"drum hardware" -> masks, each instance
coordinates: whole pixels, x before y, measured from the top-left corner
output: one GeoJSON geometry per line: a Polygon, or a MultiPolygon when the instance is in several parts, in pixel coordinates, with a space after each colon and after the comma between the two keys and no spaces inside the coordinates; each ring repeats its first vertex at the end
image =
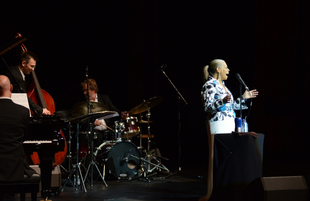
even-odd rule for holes
{"type": "MultiPolygon", "coordinates": [[[[157,169],[160,168],[158,169],[166,170],[169,174],[170,170],[161,163],[156,157],[152,155],[148,155],[146,158],[148,159],[149,160],[147,160],[142,157],[141,156],[140,160],[146,163],[148,164],[146,165],[151,165],[155,167],[151,168],[147,168],[146,170],[146,173],[148,173],[152,172],[157,169]],[[154,160],[158,163],[156,164],[150,161],[149,158],[155,159],[154,160]]],[[[130,155],[131,157],[139,159],[136,156],[132,155],[130,155]]],[[[145,172],[144,168],[143,169],[145,172]]]]}
{"type": "Polygon", "coordinates": [[[125,123],[122,121],[116,121],[114,122],[115,126],[115,139],[121,139],[121,135],[124,133],[125,129],[125,123]]]}
{"type": "Polygon", "coordinates": [[[73,164],[73,167],[70,172],[63,186],[62,191],[64,191],[64,189],[68,182],[69,181],[75,189],[76,191],[78,188],[78,186],[80,186],[82,180],[82,190],[84,189],[85,194],[87,192],[83,178],[83,176],[81,170],[81,162],[79,162],[79,137],[80,133],[79,128],[80,126],[79,121],[75,124],[77,124],[77,135],[76,133],[77,143],[76,160],[76,164],[73,164]],[[72,182],[70,178],[74,171],[77,173],[74,176],[74,182],[72,182]]]}
{"type": "MultiPolygon", "coordinates": [[[[151,127],[150,122],[151,124],[150,118],[151,114],[150,110],[151,108],[156,106],[157,105],[161,102],[163,98],[161,97],[154,97],[147,100],[145,100],[140,104],[128,112],[131,114],[136,114],[140,113],[147,111],[146,118],[147,116],[147,121],[143,123],[147,123],[147,128],[148,132],[147,139],[147,146],[146,157],[144,158],[140,158],[140,160],[144,162],[145,166],[144,168],[142,164],[141,167],[143,173],[143,177],[145,177],[148,181],[151,176],[152,176],[156,174],[151,174],[154,170],[158,169],[162,169],[168,171],[166,172],[170,172],[168,168],[163,165],[155,156],[151,154],[151,149],[150,151],[151,145],[151,127]],[[157,164],[156,164],[150,161],[154,159],[157,164]]],[[[142,132],[140,132],[140,147],[142,147],[142,132]]],[[[133,156],[131,156],[135,158],[137,157],[133,156]]]]}
{"type": "MultiPolygon", "coordinates": [[[[118,113],[114,111],[103,111],[101,112],[91,113],[91,114],[79,116],[74,118],[72,118],[68,121],[72,122],[76,122],[76,128],[77,126],[76,133],[76,162],[73,166],[70,173],[66,180],[65,184],[63,186],[62,191],[64,191],[64,189],[68,182],[70,182],[75,188],[76,191],[80,185],[82,189],[84,192],[88,192],[85,186],[85,179],[84,179],[82,174],[81,167],[82,166],[86,169],[81,162],[80,160],[79,162],[80,136],[81,132],[80,131],[80,123],[85,121],[94,122],[95,119],[104,117],[106,118],[110,118],[116,116],[118,116],[118,113]],[[72,175],[74,176],[75,180],[73,183],[71,179],[70,179],[72,175]],[[75,176],[74,174],[75,171],[75,176]]],[[[87,167],[87,171],[92,170],[90,171],[91,177],[91,186],[92,184],[93,173],[92,169],[95,164],[93,160],[93,130],[91,130],[91,136],[90,135],[91,141],[91,146],[90,150],[91,154],[90,155],[91,161],[88,168],[87,167]]],[[[92,124],[91,129],[92,129],[93,125],[92,124]]],[[[87,177],[87,174],[84,176],[87,177]]],[[[106,184],[104,180],[103,180],[105,184],[106,184]]]]}
{"type": "Polygon", "coordinates": [[[85,183],[85,182],[87,178],[89,172],[90,174],[90,185],[93,186],[93,168],[95,167],[104,183],[107,188],[108,186],[103,177],[97,165],[94,160],[93,154],[94,146],[94,132],[93,130],[94,126],[92,122],[90,122],[90,127],[91,131],[90,138],[90,162],[86,172],[85,177],[83,182],[85,183]]]}

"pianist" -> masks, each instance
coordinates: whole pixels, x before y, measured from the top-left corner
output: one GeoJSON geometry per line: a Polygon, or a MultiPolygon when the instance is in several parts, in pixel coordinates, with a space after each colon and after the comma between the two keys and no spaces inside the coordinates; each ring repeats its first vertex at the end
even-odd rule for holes
{"type": "Polygon", "coordinates": [[[39,175],[32,169],[29,167],[23,147],[23,138],[28,126],[29,120],[29,111],[25,107],[15,104],[11,99],[11,93],[13,88],[7,76],[0,75],[0,138],[0,182],[38,182],[40,179],[39,175]]]}

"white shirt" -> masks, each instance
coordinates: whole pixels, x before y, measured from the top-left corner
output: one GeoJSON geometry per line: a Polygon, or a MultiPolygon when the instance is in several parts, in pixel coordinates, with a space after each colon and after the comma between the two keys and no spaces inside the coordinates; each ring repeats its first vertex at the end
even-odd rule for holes
{"type": "Polygon", "coordinates": [[[19,69],[20,71],[23,79],[25,82],[25,76],[23,72],[22,72],[20,68],[19,69]]]}
{"type": "MultiPolygon", "coordinates": [[[[95,126],[94,129],[97,130],[106,130],[107,129],[105,120],[103,119],[95,119],[101,121],[101,125],[99,126],[95,126]]],[[[94,102],[98,102],[98,97],[96,92],[96,97],[94,102]]]]}

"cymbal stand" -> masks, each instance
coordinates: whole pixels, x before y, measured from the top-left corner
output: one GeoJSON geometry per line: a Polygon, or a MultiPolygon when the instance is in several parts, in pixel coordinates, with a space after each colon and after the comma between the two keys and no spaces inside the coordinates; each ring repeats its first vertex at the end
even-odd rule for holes
{"type": "Polygon", "coordinates": [[[101,173],[95,161],[94,160],[94,155],[93,151],[94,147],[94,133],[93,129],[94,125],[93,123],[90,123],[90,127],[91,131],[90,136],[90,162],[86,172],[85,177],[83,182],[85,183],[87,176],[90,170],[90,185],[93,186],[93,180],[94,180],[93,176],[94,170],[93,172],[93,167],[95,166],[102,180],[106,187],[108,187],[107,183],[106,183],[104,178],[101,173]]]}
{"type": "MultiPolygon", "coordinates": [[[[154,156],[151,153],[150,146],[151,148],[151,134],[150,117],[151,115],[150,108],[146,103],[147,107],[147,112],[148,130],[148,137],[147,154],[147,160],[140,158],[140,160],[146,163],[147,163],[146,173],[145,173],[146,175],[143,175],[147,178],[151,175],[148,175],[147,174],[152,172],[156,169],[158,168],[168,171],[166,172],[170,172],[170,170],[166,167],[154,156]],[[151,158],[155,160],[158,163],[156,164],[151,162],[151,158]],[[152,165],[155,167],[151,168],[151,166],[152,165]]],[[[135,158],[137,157],[130,155],[135,158]]]]}
{"type": "MultiPolygon", "coordinates": [[[[95,166],[101,177],[105,185],[107,186],[107,185],[98,168],[95,162],[93,157],[94,141],[94,134],[93,130],[94,126],[93,121],[94,123],[94,119],[89,119],[89,127],[91,132],[90,133],[90,162],[86,172],[84,181],[83,182],[84,184],[90,169],[90,177],[91,177],[90,181],[90,185],[93,186],[93,167],[95,166]]],[[[90,103],[89,87],[88,74],[88,65],[86,68],[86,75],[87,93],[87,102],[88,104],[87,109],[87,114],[91,114],[92,112],[92,106],[90,103]]]]}
{"type": "Polygon", "coordinates": [[[76,159],[76,164],[73,165],[73,167],[70,172],[62,189],[63,192],[68,181],[74,186],[75,190],[77,190],[79,185],[80,185],[80,182],[82,182],[82,188],[83,188],[85,193],[87,192],[84,181],[80,166],[81,166],[81,162],[79,162],[79,138],[80,132],[79,128],[80,126],[78,121],[77,124],[77,134],[76,132],[77,138],[76,136],[77,140],[76,159]],[[72,182],[70,178],[74,171],[76,171],[75,178],[75,182],[72,182]]]}
{"type": "MultiPolygon", "coordinates": [[[[150,117],[151,115],[150,108],[147,104],[148,109],[147,110],[147,118],[148,124],[147,128],[148,132],[147,145],[147,156],[148,162],[151,162],[149,161],[151,160],[150,157],[150,147],[151,143],[150,136],[151,138],[150,123],[150,117]]],[[[148,163],[147,170],[149,173],[150,169],[150,164],[151,163],[148,163]]]]}
{"type": "Polygon", "coordinates": [[[71,130],[72,126],[70,121],[68,127],[69,127],[68,131],[69,130],[68,132],[69,134],[68,149],[69,154],[66,156],[69,158],[68,165],[68,169],[69,173],[71,171],[72,161],[72,128],[71,130]]]}

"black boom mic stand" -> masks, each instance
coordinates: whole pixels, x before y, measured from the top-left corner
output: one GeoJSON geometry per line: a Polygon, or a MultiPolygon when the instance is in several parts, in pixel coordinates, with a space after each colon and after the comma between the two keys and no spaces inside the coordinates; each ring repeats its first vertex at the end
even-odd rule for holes
{"type": "MultiPolygon", "coordinates": [[[[239,93],[240,101],[240,117],[242,121],[242,98],[243,100],[242,95],[243,94],[242,91],[243,86],[249,93],[250,91],[249,89],[241,77],[242,76],[238,73],[236,73],[236,77],[238,80],[240,84],[239,85],[239,91],[240,95],[239,93]]],[[[247,116],[245,116],[245,120],[247,120],[250,114],[250,113],[252,106],[253,101],[251,97],[250,100],[250,105],[247,116]]]]}
{"type": "Polygon", "coordinates": [[[185,108],[185,107],[188,103],[187,102],[177,88],[173,83],[164,70],[167,66],[167,64],[163,64],[160,69],[164,75],[170,83],[177,93],[178,95],[178,147],[179,151],[178,160],[178,171],[180,171],[182,170],[181,165],[181,110],[185,108]],[[183,101],[185,105],[181,108],[181,104],[180,100],[182,100],[183,101]]]}

